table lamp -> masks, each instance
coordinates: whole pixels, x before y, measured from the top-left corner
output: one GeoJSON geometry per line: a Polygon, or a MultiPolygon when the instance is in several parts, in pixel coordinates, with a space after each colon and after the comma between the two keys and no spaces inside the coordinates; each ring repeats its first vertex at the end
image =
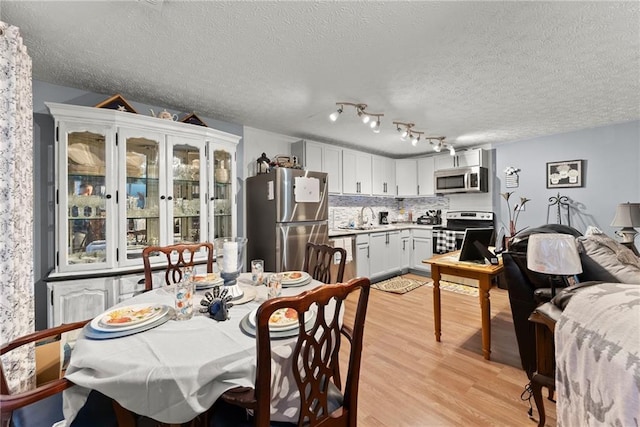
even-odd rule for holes
{"type": "Polygon", "coordinates": [[[576,244],[575,237],[569,234],[549,233],[538,233],[529,236],[527,252],[527,268],[532,271],[550,275],[549,280],[551,284],[551,290],[552,296],[555,296],[555,287],[552,276],[563,276],[564,282],[568,284],[567,276],[574,276],[582,272],[582,267],[576,244]]]}
{"type": "Polygon", "coordinates": [[[633,243],[637,232],[634,227],[640,227],[640,203],[622,203],[617,206],[616,213],[611,225],[615,227],[621,227],[623,228],[615,233],[622,238],[622,243],[633,243]]]}

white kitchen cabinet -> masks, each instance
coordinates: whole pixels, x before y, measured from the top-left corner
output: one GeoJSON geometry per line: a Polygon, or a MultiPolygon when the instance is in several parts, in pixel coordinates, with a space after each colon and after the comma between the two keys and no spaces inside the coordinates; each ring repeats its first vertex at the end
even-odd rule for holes
{"type": "Polygon", "coordinates": [[[396,196],[396,177],[395,160],[388,158],[374,155],[372,158],[372,195],[389,196],[396,196]]]}
{"type": "Polygon", "coordinates": [[[370,277],[373,279],[399,272],[401,260],[400,245],[400,232],[397,230],[392,231],[369,233],[370,245],[370,277]]]}
{"type": "Polygon", "coordinates": [[[412,255],[411,268],[420,271],[430,273],[430,265],[422,263],[423,260],[431,258],[433,255],[433,247],[432,230],[424,230],[412,229],[412,255]]]}
{"type": "Polygon", "coordinates": [[[411,234],[410,230],[400,230],[400,236],[401,248],[400,246],[401,254],[401,260],[400,267],[402,272],[404,273],[408,271],[411,265],[411,257],[412,249],[411,234]]]}
{"type": "Polygon", "coordinates": [[[64,323],[70,323],[93,318],[115,304],[114,280],[111,276],[102,278],[92,278],[88,279],[50,282],[47,285],[48,327],[57,326],[64,323]]]}
{"type": "Polygon", "coordinates": [[[356,242],[356,275],[359,277],[370,277],[370,255],[369,234],[359,234],[355,236],[356,242]]]}
{"type": "Polygon", "coordinates": [[[323,145],[323,156],[322,171],[327,173],[328,179],[328,192],[334,194],[340,194],[342,191],[342,150],[343,149],[327,145],[323,145]]]}
{"type": "Polygon", "coordinates": [[[413,159],[397,159],[395,162],[396,175],[397,197],[418,196],[417,164],[417,160],[413,159]]]}
{"type": "Polygon", "coordinates": [[[418,159],[417,162],[418,195],[422,196],[435,195],[435,190],[434,183],[435,159],[433,156],[418,159]]]}
{"type": "Polygon", "coordinates": [[[458,167],[481,166],[486,167],[487,159],[486,151],[482,149],[477,148],[459,151],[452,157],[449,153],[435,156],[435,169],[438,170],[458,167]]]}
{"type": "Polygon", "coordinates": [[[300,164],[308,171],[319,171],[327,173],[328,179],[328,192],[339,195],[342,191],[342,149],[331,145],[305,140],[301,140],[291,144],[291,154],[297,157],[300,164]]]}
{"type": "Polygon", "coordinates": [[[372,180],[372,155],[365,153],[352,150],[342,149],[342,181],[344,194],[371,195],[372,180]]]}
{"type": "Polygon", "coordinates": [[[235,234],[236,210],[235,150],[240,137],[205,127],[109,109],[46,103],[55,121],[56,142],[55,165],[56,222],[55,227],[56,263],[52,276],[59,278],[72,273],[109,271],[142,265],[141,254],[143,248],[150,245],[166,245],[178,242],[198,242],[235,234]]]}

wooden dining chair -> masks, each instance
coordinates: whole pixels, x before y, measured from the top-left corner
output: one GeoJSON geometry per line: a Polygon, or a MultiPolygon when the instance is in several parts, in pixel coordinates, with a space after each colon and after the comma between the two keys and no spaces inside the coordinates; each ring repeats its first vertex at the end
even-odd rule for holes
{"type": "Polygon", "coordinates": [[[149,246],[143,249],[142,255],[143,259],[145,278],[145,290],[149,290],[153,289],[151,260],[150,257],[158,253],[165,254],[167,262],[165,273],[165,285],[171,285],[178,282],[182,279],[182,267],[195,266],[195,259],[202,248],[206,249],[206,273],[213,273],[213,267],[214,247],[212,243],[208,242],[202,242],[191,244],[178,244],[166,246],[149,246]]]}
{"type": "Polygon", "coordinates": [[[342,282],[346,263],[346,249],[334,247],[323,244],[316,244],[308,242],[305,248],[305,254],[303,270],[311,275],[313,279],[317,280],[326,284],[342,282]],[[334,264],[334,258],[336,253],[340,254],[340,260],[338,264],[334,264]],[[335,277],[332,277],[332,271],[337,269],[335,277]]]}
{"type": "MultiPolygon", "coordinates": [[[[36,357],[36,374],[39,381],[28,390],[14,393],[10,391],[7,376],[11,369],[6,369],[0,361],[0,418],[2,427],[49,427],[64,418],[63,411],[62,392],[75,384],[60,375],[65,367],[65,360],[60,360],[61,353],[67,355],[71,352],[61,351],[60,344],[66,350],[64,335],[80,329],[91,320],[66,324],[29,334],[11,341],[0,347],[0,354],[6,362],[7,353],[27,345],[37,346],[41,345],[47,357],[36,357]],[[39,362],[46,358],[44,370],[39,362]]],[[[129,421],[125,422],[120,420],[129,420],[131,416],[121,407],[105,395],[92,391],[84,407],[73,422],[71,427],[114,427],[120,425],[132,425],[129,421]]]]}
{"type": "Polygon", "coordinates": [[[266,301],[258,308],[256,340],[257,360],[255,388],[236,388],[225,392],[213,410],[214,425],[240,426],[247,422],[246,409],[253,410],[252,426],[269,427],[271,414],[272,356],[269,320],[276,309],[293,308],[298,314],[298,330],[297,341],[290,357],[290,366],[295,383],[289,384],[289,395],[294,392],[299,396],[299,407],[298,426],[356,426],[358,389],[365,318],[370,288],[369,278],[356,278],[348,282],[322,286],[295,296],[274,298],[266,301]],[[334,377],[344,334],[349,341],[348,362],[344,392],[340,391],[341,381],[334,377]],[[348,329],[342,328],[339,318],[346,297],[359,292],[356,310],[348,329]],[[313,322],[304,317],[307,312],[313,313],[313,322]],[[335,309],[324,309],[334,303],[335,309]],[[239,419],[224,418],[233,416],[238,415],[239,419]],[[237,412],[236,407],[245,409],[237,412]]]}

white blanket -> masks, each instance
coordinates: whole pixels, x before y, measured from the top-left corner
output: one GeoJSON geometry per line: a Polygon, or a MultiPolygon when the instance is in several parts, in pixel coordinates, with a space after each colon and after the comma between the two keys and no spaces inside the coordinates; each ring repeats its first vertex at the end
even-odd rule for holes
{"type": "Polygon", "coordinates": [[[555,327],[556,362],[557,426],[640,426],[640,285],[608,283],[589,287],[575,294],[564,310],[555,327]]]}

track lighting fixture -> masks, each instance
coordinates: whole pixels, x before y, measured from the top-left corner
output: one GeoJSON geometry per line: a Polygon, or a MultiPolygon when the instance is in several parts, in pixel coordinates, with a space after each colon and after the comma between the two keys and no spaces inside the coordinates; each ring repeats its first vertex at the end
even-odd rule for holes
{"type": "Polygon", "coordinates": [[[408,138],[414,147],[416,147],[421,139],[426,141],[433,146],[435,152],[439,152],[444,148],[449,150],[451,156],[455,155],[455,150],[453,146],[444,142],[445,137],[441,136],[436,137],[434,136],[425,136],[425,132],[421,131],[417,131],[412,128],[416,125],[410,122],[404,122],[394,121],[393,124],[396,125],[396,129],[401,135],[401,140],[405,142],[408,138]]]}
{"type": "Polygon", "coordinates": [[[380,118],[385,115],[382,113],[371,113],[366,111],[367,104],[360,103],[340,102],[335,103],[338,107],[337,111],[333,112],[329,117],[331,121],[335,122],[343,111],[345,106],[350,106],[355,108],[358,116],[364,124],[369,124],[374,133],[380,133],[380,118]]]}

